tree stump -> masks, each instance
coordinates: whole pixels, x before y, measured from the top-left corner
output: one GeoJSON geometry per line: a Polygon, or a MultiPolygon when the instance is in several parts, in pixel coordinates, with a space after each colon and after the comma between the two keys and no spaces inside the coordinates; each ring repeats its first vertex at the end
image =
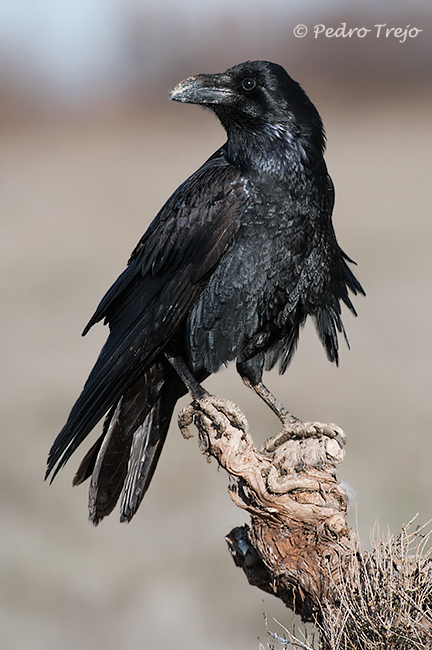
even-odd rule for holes
{"type": "Polygon", "coordinates": [[[243,569],[250,584],[278,597],[305,622],[313,621],[320,631],[319,649],[334,650],[339,648],[384,649],[432,648],[432,562],[424,550],[427,540],[422,532],[411,533],[406,529],[397,537],[368,550],[360,543],[356,532],[347,523],[348,497],[346,489],[337,480],[336,467],[344,458],[344,448],[337,438],[323,434],[301,439],[271,439],[257,452],[244,416],[233,403],[218,398],[217,418],[196,400],[180,414],[179,424],[184,436],[189,437],[188,427],[193,422],[198,430],[200,448],[207,457],[213,457],[230,474],[229,493],[235,504],[250,513],[250,524],[233,529],[226,537],[235,564],[243,569]]]}

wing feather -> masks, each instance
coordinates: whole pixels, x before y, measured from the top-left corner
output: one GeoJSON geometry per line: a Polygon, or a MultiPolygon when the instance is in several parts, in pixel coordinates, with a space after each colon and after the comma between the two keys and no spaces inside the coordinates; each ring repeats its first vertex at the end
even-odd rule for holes
{"type": "Polygon", "coordinates": [[[66,424],[54,442],[48,460],[47,477],[54,469],[53,478],[101,418],[145,372],[164,348],[187,315],[188,310],[202,290],[207,275],[217,264],[239,227],[235,214],[247,196],[239,172],[227,164],[222,157],[212,157],[174,193],[156,217],[132,254],[127,268],[103,298],[82,334],[104,318],[110,327],[110,334],[66,424]]]}

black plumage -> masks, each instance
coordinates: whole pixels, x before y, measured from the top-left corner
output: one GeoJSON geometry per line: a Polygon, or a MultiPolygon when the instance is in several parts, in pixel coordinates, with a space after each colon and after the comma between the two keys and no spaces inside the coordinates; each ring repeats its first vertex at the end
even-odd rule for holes
{"type": "Polygon", "coordinates": [[[172,194],[130,256],[127,268],[105,295],[83,333],[102,319],[109,324],[110,334],[67,422],[50,450],[47,474],[56,474],[107,411],[103,434],[86,455],[74,480],[75,485],[92,476],[90,491],[90,518],[96,523],[110,512],[121,495],[121,518],[130,520],[146,491],[164,443],[176,401],[187,390],[164,354],[181,357],[199,382],[233,359],[242,378],[259,392],[263,371],[279,363],[280,373],[285,371],[295,350],[300,329],[309,315],[315,320],[317,332],[331,361],[338,362],[338,333],[344,332],[341,317],[341,301],[355,314],[348,292],[365,293],[346,263],[350,261],[338,245],[331,220],[335,192],[324,161],[325,137],[320,116],[302,89],[279,65],[262,61],[242,63],[221,74],[193,76],[177,86],[170,95],[172,100],[201,104],[215,112],[227,132],[227,142],[172,194]]]}

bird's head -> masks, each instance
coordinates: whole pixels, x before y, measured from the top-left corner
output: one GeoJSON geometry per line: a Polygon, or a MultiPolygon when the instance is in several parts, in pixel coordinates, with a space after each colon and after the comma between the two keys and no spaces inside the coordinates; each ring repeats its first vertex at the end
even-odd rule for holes
{"type": "Polygon", "coordinates": [[[229,135],[234,127],[254,132],[267,128],[283,127],[294,137],[304,137],[323,150],[324,146],[323,128],[319,114],[299,84],[291,78],[281,66],[267,61],[250,61],[235,66],[222,73],[212,74],[201,74],[184,80],[173,89],[170,95],[171,100],[187,103],[199,104],[214,111],[229,135]]]}

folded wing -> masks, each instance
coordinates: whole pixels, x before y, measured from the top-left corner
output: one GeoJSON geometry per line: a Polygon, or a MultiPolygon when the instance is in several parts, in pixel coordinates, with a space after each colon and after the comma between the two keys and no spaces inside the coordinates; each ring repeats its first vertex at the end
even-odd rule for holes
{"type": "Polygon", "coordinates": [[[89,433],[110,408],[115,408],[121,398],[152,366],[185,318],[190,307],[200,293],[208,276],[216,266],[239,227],[236,212],[247,196],[240,175],[219,156],[213,156],[171,196],[136,247],[125,270],[104,297],[82,334],[87,333],[91,326],[103,319],[109,324],[110,334],[88,379],[81,394],[73,407],[68,420],[52,446],[48,460],[47,476],[53,471],[53,478],[89,433]]]}

